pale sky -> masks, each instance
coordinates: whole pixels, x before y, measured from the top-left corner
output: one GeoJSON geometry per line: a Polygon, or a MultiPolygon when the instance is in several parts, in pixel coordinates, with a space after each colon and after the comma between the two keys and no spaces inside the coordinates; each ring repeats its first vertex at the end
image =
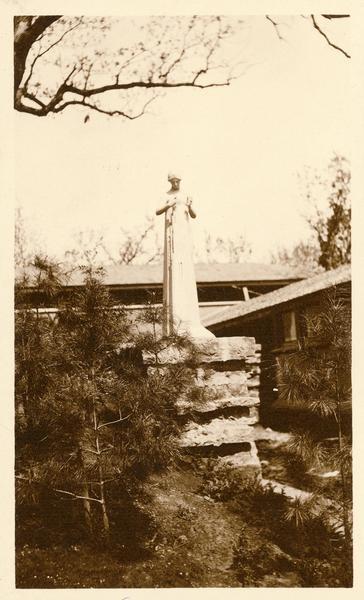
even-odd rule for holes
{"type": "MultiPolygon", "coordinates": [[[[84,111],[69,109],[63,114],[41,118],[19,113],[15,117],[15,139],[22,139],[16,146],[16,198],[31,232],[51,255],[59,257],[74,246],[73,234],[88,229],[102,231],[108,244],[115,247],[122,238],[121,229],[133,230],[141,227],[147,216],[152,216],[168,188],[167,174],[170,169],[182,172],[182,186],[193,198],[198,217],[193,223],[193,234],[197,250],[203,243],[205,233],[231,237],[244,234],[252,247],[251,261],[268,261],[270,253],[279,245],[289,247],[310,233],[301,215],[307,210],[298,178],[307,165],[322,172],[335,152],[351,158],[351,112],[350,61],[328,45],[302,17],[282,17],[284,41],[279,41],[272,27],[263,17],[246,17],[243,31],[235,42],[237,55],[250,68],[229,87],[204,90],[173,90],[151,105],[148,114],[133,122],[90,113],[91,119],[84,125],[84,111]]],[[[349,19],[331,28],[334,38],[350,52],[349,19]]],[[[156,227],[162,235],[163,217],[157,217],[156,227]]]]}

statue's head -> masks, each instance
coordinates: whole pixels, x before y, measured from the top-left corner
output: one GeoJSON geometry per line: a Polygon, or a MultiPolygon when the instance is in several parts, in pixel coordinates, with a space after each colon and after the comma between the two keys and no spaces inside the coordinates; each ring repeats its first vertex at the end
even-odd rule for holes
{"type": "Polygon", "coordinates": [[[175,172],[170,172],[168,175],[168,180],[171,184],[172,189],[174,190],[178,190],[180,185],[181,177],[175,172]]]}

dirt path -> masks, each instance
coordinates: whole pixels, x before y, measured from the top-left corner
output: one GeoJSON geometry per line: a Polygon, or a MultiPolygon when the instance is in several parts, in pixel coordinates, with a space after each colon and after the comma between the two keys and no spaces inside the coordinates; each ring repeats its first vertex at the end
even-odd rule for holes
{"type": "Polygon", "coordinates": [[[127,567],[123,573],[123,583],[126,587],[241,587],[232,568],[234,546],[240,533],[241,521],[238,516],[229,512],[222,503],[216,503],[207,497],[202,496],[197,492],[201,480],[194,474],[186,471],[172,471],[162,476],[154,477],[147,486],[152,498],[152,509],[158,524],[158,533],[153,542],[154,552],[150,559],[127,567]]]}

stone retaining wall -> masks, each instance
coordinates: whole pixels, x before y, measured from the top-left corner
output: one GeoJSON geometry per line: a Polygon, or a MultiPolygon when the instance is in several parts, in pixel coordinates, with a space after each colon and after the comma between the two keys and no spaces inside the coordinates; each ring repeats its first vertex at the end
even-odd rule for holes
{"type": "MultiPolygon", "coordinates": [[[[260,347],[251,337],[230,337],[207,340],[196,344],[198,365],[194,370],[195,384],[199,392],[193,400],[189,397],[180,397],[177,401],[177,409],[184,427],[181,439],[181,445],[188,452],[205,456],[218,456],[222,462],[241,468],[247,473],[260,472],[260,465],[254,440],[254,431],[252,426],[258,422],[260,358],[260,347]]],[[[144,360],[149,369],[160,368],[168,364],[175,364],[185,359],[184,351],[171,347],[158,356],[158,368],[152,355],[144,354],[144,360]]]]}

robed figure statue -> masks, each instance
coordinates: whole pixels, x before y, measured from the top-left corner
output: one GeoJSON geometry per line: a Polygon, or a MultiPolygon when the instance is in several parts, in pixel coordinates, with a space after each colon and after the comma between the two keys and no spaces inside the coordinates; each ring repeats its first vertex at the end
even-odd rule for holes
{"type": "Polygon", "coordinates": [[[193,252],[190,228],[190,218],[196,218],[196,214],[192,206],[192,199],[186,195],[180,188],[181,177],[171,172],[168,177],[171,187],[167,193],[167,197],[163,206],[155,212],[159,215],[165,213],[164,260],[163,299],[163,334],[167,336],[173,333],[187,336],[196,339],[216,337],[201,324],[193,260],[193,252]]]}

